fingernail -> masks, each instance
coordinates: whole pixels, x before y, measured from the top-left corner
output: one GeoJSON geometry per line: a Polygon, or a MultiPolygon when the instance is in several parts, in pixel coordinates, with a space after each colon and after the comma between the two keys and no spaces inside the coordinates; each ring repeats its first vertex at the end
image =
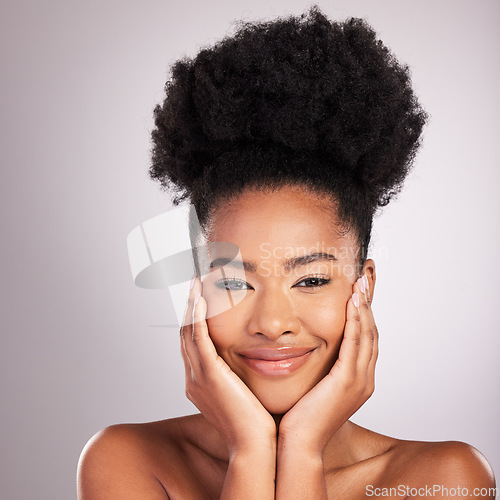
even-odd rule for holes
{"type": "Polygon", "coordinates": [[[365,284],[365,290],[368,290],[369,288],[369,284],[368,279],[365,273],[362,277],[363,280],[365,284]]]}
{"type": "Polygon", "coordinates": [[[365,287],[365,283],[363,279],[364,278],[359,278],[357,281],[359,287],[361,292],[364,293],[365,293],[366,289],[365,287]]]}
{"type": "Polygon", "coordinates": [[[358,309],[359,307],[359,298],[357,293],[355,291],[352,296],[352,299],[354,304],[358,309]]]}
{"type": "Polygon", "coordinates": [[[196,272],[195,275],[194,273],[190,283],[190,289],[192,289],[196,278],[196,272]]]}

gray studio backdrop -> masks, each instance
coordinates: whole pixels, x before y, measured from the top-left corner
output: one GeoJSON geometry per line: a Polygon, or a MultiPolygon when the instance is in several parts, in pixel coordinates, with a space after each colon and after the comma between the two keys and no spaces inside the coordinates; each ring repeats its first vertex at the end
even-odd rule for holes
{"type": "MultiPolygon", "coordinates": [[[[159,420],[197,411],[185,398],[178,330],[156,326],[176,321],[168,292],[140,289],[132,283],[125,238],[136,225],[171,208],[168,199],[147,176],[153,107],[162,97],[169,63],[185,54],[190,55],[229,32],[232,20],[265,18],[304,11],[308,5],[302,0],[272,0],[195,2],[92,0],[84,2],[22,0],[1,5],[1,252],[2,274],[0,376],[1,392],[0,495],[1,499],[74,499],[77,458],[88,439],[98,430],[113,423],[159,420]]],[[[381,338],[376,393],[352,420],[378,432],[405,439],[466,441],[480,449],[500,473],[500,398],[498,393],[500,340],[499,275],[496,265],[499,255],[499,72],[500,5],[497,0],[387,1],[338,0],[317,2],[330,18],[366,17],[387,45],[411,67],[416,91],[431,116],[420,155],[402,193],[375,222],[372,253],[377,265],[377,281],[373,307],[381,338]]]]}

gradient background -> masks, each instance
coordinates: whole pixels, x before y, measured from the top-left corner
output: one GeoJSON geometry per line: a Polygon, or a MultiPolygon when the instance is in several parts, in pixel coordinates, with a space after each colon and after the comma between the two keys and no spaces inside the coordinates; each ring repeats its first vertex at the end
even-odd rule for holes
{"type": "MultiPolygon", "coordinates": [[[[185,397],[182,361],[179,352],[178,330],[147,326],[174,322],[174,315],[167,291],[143,290],[133,285],[125,241],[132,227],[171,208],[169,200],[147,176],[153,107],[161,98],[170,63],[229,33],[232,22],[303,12],[309,4],[301,0],[271,0],[194,2],[22,0],[1,5],[1,62],[1,247],[2,281],[1,315],[0,494],[1,499],[66,499],[75,497],[75,477],[79,454],[89,438],[100,429],[114,423],[158,420],[197,411],[185,397]]],[[[463,1],[340,0],[317,2],[329,18],[365,17],[392,51],[412,68],[415,91],[431,116],[419,157],[401,195],[375,220],[372,255],[378,267],[373,309],[381,333],[376,392],[352,420],[378,432],[405,439],[466,441],[481,450],[500,474],[500,376],[499,250],[499,172],[500,4],[497,0],[463,1]]]]}

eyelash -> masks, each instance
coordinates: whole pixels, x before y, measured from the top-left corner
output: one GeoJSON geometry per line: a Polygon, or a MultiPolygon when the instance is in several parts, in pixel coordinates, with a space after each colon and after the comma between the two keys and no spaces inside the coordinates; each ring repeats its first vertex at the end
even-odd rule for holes
{"type": "MultiPolygon", "coordinates": [[[[243,288],[239,289],[231,289],[226,287],[232,283],[238,283],[245,284],[244,281],[235,277],[227,278],[218,280],[214,283],[218,288],[233,291],[240,291],[244,290],[243,288]]],[[[323,282],[316,285],[310,286],[305,286],[302,288],[320,288],[330,283],[331,279],[329,278],[324,278],[319,275],[312,275],[305,277],[294,285],[295,286],[304,281],[309,280],[319,280],[323,282]]]]}

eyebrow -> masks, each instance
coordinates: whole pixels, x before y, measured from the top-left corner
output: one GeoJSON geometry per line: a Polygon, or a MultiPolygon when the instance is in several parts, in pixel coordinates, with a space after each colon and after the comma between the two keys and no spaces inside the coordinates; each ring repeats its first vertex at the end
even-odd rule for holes
{"type": "MultiPolygon", "coordinates": [[[[282,263],[283,268],[287,270],[306,265],[313,262],[323,260],[337,261],[338,260],[334,255],[323,252],[313,252],[301,256],[293,257],[284,260],[282,263]]],[[[252,261],[244,261],[236,260],[226,257],[220,257],[213,260],[210,264],[210,269],[221,266],[227,266],[243,270],[250,273],[255,273],[257,269],[257,264],[252,261]]]]}

